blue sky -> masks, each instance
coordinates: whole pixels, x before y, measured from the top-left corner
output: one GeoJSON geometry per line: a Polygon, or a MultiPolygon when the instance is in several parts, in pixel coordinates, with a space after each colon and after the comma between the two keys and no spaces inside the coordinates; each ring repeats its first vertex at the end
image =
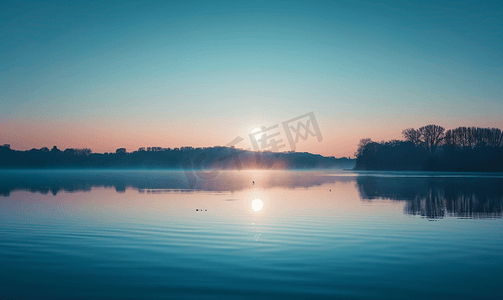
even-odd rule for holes
{"type": "Polygon", "coordinates": [[[324,136],[323,143],[307,142],[298,149],[326,155],[352,155],[360,138],[399,138],[402,129],[434,123],[449,128],[460,126],[492,126],[502,128],[503,62],[503,3],[496,2],[421,1],[417,2],[385,1],[371,3],[360,1],[250,1],[182,1],[178,2],[156,1],[124,4],[120,1],[74,2],[6,2],[0,12],[0,127],[0,143],[8,143],[18,149],[57,145],[64,147],[89,147],[100,153],[124,146],[130,150],[143,146],[211,146],[225,144],[237,136],[244,136],[255,127],[272,125],[314,110],[324,136]]]}

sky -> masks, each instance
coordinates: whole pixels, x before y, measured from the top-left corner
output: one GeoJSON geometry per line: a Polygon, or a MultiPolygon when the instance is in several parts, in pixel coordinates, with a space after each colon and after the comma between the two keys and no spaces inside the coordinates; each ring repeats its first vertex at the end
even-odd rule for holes
{"type": "MultiPolygon", "coordinates": [[[[338,157],[353,156],[360,139],[386,140],[400,138],[402,129],[436,123],[448,129],[460,126],[503,127],[503,2],[497,1],[153,1],[131,2],[103,1],[2,1],[0,12],[0,144],[10,144],[16,150],[57,146],[61,148],[90,148],[95,152],[111,152],[123,147],[130,151],[143,147],[208,147],[228,144],[237,137],[244,139],[234,147],[252,148],[249,135],[254,129],[278,124],[276,138],[286,142],[286,133],[281,123],[313,111],[323,139],[308,134],[306,140],[298,139],[296,150],[338,157]]],[[[290,151],[289,142],[280,151],[290,151]]]]}

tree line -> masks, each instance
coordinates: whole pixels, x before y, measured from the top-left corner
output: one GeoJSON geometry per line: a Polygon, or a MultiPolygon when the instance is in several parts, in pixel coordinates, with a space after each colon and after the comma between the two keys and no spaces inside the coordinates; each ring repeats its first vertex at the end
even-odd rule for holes
{"type": "Polygon", "coordinates": [[[320,168],[353,168],[355,160],[344,158],[326,157],[309,153],[293,152],[286,152],[278,153],[266,151],[260,152],[224,147],[211,147],[205,148],[183,147],[178,148],[144,147],[132,152],[127,152],[125,148],[119,148],[113,153],[93,153],[90,148],[60,150],[55,146],[50,149],[46,147],[24,151],[11,150],[10,145],[2,145],[0,149],[0,168],[7,169],[25,169],[30,168],[41,169],[80,168],[153,168],[176,169],[242,169],[297,169],[320,168]]]}
{"type": "Polygon", "coordinates": [[[443,171],[499,172],[503,172],[503,132],[497,128],[460,127],[446,131],[442,126],[430,124],[417,129],[409,128],[402,131],[403,140],[396,140],[375,142],[368,138],[360,140],[356,154],[356,170],[388,170],[443,171]]]}

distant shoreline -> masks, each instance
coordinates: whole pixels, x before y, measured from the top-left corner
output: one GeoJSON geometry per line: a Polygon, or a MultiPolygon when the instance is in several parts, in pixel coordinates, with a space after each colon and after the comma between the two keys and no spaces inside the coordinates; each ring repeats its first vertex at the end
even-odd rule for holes
{"type": "Polygon", "coordinates": [[[196,170],[200,171],[209,170],[236,170],[259,169],[285,170],[332,169],[353,168],[355,164],[355,159],[328,157],[320,155],[302,152],[257,152],[226,147],[216,147],[202,148],[184,147],[175,149],[152,147],[147,151],[142,148],[133,152],[128,152],[123,148],[117,149],[115,153],[94,153],[89,149],[67,149],[63,151],[54,146],[51,150],[45,148],[22,151],[12,150],[9,145],[0,146],[0,169],[139,169],[196,170]]]}
{"type": "Polygon", "coordinates": [[[417,129],[411,128],[402,131],[405,140],[395,140],[376,142],[369,139],[363,139],[359,142],[356,158],[355,170],[368,171],[394,171],[457,172],[503,172],[503,132],[497,128],[460,127],[446,131],[441,126],[430,124],[417,129]]]}

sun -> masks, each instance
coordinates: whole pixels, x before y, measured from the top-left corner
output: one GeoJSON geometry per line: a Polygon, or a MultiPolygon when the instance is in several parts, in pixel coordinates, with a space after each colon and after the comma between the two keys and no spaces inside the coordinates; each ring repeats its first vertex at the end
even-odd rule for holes
{"type": "Polygon", "coordinates": [[[253,210],[255,211],[259,211],[263,208],[263,204],[262,200],[258,199],[254,199],[251,204],[253,210]]]}

